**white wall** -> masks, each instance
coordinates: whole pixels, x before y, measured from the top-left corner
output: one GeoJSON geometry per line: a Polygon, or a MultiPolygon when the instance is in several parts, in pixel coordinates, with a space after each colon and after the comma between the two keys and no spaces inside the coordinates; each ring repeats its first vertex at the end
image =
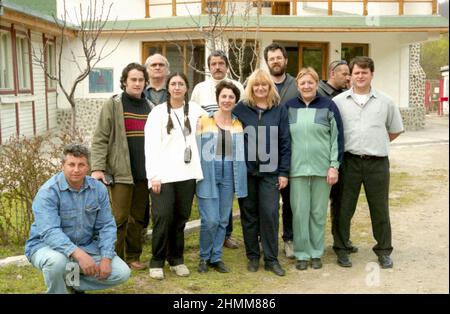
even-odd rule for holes
{"type": "MultiPolygon", "coordinates": [[[[261,33],[261,46],[265,47],[273,41],[288,41],[297,42],[301,41],[324,42],[329,42],[329,61],[341,58],[341,42],[352,43],[369,43],[369,56],[375,60],[375,72],[373,86],[390,95],[399,106],[408,107],[409,65],[409,58],[408,43],[426,41],[429,36],[425,33],[368,33],[364,32],[356,33],[295,33],[281,32],[279,33],[261,33]]],[[[100,63],[97,67],[106,67],[114,69],[114,93],[120,93],[119,81],[122,69],[130,62],[141,62],[141,45],[143,41],[186,40],[186,34],[168,35],[162,36],[158,34],[138,35],[129,34],[121,44],[119,49],[106,60],[100,63]]],[[[89,94],[88,77],[80,86],[76,94],[77,98],[101,98],[110,97],[112,93],[89,94]]],[[[263,53],[261,49],[261,60],[263,60],[263,53]]],[[[265,62],[261,61],[262,66],[265,67],[265,62]]],[[[60,96],[59,104],[63,103],[60,96]]]]}
{"type": "MultiPolygon", "coordinates": [[[[110,14],[109,13],[110,20],[118,19],[118,20],[141,19],[145,18],[145,0],[122,0],[118,1],[110,0],[104,0],[104,17],[107,13],[110,5],[112,4],[110,14]]],[[[81,3],[85,15],[90,2],[94,3],[94,0],[65,0],[66,6],[66,11],[69,17],[69,21],[74,24],[78,24],[79,16],[79,9],[81,3]]],[[[57,8],[58,16],[61,16],[64,12],[64,0],[57,0],[57,8]]],[[[100,14],[101,8],[102,0],[97,0],[97,14],[100,14]]],[[[167,1],[165,0],[156,0],[159,1],[167,1]]]]}

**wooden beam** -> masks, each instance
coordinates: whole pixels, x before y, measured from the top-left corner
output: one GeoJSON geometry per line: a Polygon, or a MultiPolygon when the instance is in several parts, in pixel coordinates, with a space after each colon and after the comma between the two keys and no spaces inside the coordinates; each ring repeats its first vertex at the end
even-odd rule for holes
{"type": "Polygon", "coordinates": [[[149,6],[150,5],[149,0],[145,0],[145,18],[149,18],[150,17],[149,6]]]}
{"type": "Polygon", "coordinates": [[[206,14],[206,0],[201,0],[201,14],[206,14]]]}
{"type": "Polygon", "coordinates": [[[172,0],[172,16],[177,16],[177,7],[176,0],[172,0]]]}
{"type": "Polygon", "coordinates": [[[368,0],[363,0],[363,15],[366,16],[368,15],[368,0]]]}
{"type": "MultiPolygon", "coordinates": [[[[2,21],[11,23],[12,24],[20,25],[30,29],[35,32],[40,32],[52,35],[60,35],[61,31],[57,24],[32,16],[5,8],[4,14],[1,18],[2,21]]],[[[66,28],[65,33],[68,36],[72,38],[76,37],[76,31],[66,28]]]]}
{"type": "Polygon", "coordinates": [[[328,15],[331,16],[333,15],[333,2],[332,0],[328,0],[328,15]]]}
{"type": "Polygon", "coordinates": [[[398,0],[399,9],[398,12],[399,15],[404,15],[404,0],[398,0]]]}
{"type": "Polygon", "coordinates": [[[293,16],[297,16],[297,4],[298,0],[293,0],[292,2],[293,8],[292,12],[293,16]]]}
{"type": "Polygon", "coordinates": [[[432,0],[432,13],[433,15],[437,15],[437,0],[432,0]]]}

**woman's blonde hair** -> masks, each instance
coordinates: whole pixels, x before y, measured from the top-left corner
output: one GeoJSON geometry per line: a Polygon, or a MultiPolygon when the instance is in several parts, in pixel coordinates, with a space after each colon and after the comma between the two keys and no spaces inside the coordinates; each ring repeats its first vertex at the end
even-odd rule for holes
{"type": "Polygon", "coordinates": [[[253,93],[253,86],[260,84],[267,84],[269,87],[267,98],[268,109],[278,105],[280,101],[280,97],[274,84],[268,72],[261,69],[257,69],[252,73],[248,79],[247,85],[245,89],[245,95],[244,99],[248,106],[256,107],[256,100],[253,93]]]}
{"type": "Polygon", "coordinates": [[[299,72],[296,78],[297,83],[301,77],[302,78],[303,76],[310,75],[316,82],[317,84],[319,81],[319,77],[316,71],[311,67],[305,67],[307,68],[302,68],[299,72]]]}

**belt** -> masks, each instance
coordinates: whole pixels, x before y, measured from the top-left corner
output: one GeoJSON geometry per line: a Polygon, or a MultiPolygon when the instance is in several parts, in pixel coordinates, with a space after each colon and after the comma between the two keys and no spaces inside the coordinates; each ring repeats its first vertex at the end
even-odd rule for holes
{"type": "Polygon", "coordinates": [[[364,159],[362,160],[378,159],[382,159],[386,158],[386,156],[382,156],[364,155],[358,155],[347,152],[345,152],[345,155],[350,157],[364,159]]]}

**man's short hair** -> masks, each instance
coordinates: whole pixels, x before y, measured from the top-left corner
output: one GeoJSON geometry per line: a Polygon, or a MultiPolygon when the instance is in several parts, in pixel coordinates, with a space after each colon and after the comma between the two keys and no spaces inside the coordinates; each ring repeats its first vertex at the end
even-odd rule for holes
{"type": "Polygon", "coordinates": [[[289,58],[288,57],[286,49],[281,45],[278,43],[275,42],[271,44],[264,49],[264,58],[267,64],[268,60],[268,52],[271,51],[281,50],[282,53],[285,59],[289,58]]]}
{"type": "Polygon", "coordinates": [[[71,155],[75,157],[85,157],[89,164],[90,157],[90,153],[89,149],[85,146],[80,144],[75,143],[71,143],[71,144],[66,145],[63,150],[63,154],[61,160],[62,163],[64,163],[67,155],[71,155]]]}
{"type": "Polygon", "coordinates": [[[374,63],[372,59],[368,57],[364,56],[358,56],[351,60],[349,67],[350,69],[350,73],[352,73],[354,65],[356,65],[361,68],[364,69],[365,69],[369,68],[372,73],[374,72],[374,63]]]}
{"type": "Polygon", "coordinates": [[[224,51],[220,50],[215,50],[209,55],[207,60],[208,66],[209,69],[210,67],[210,62],[213,56],[214,57],[220,57],[225,63],[227,68],[229,68],[229,61],[227,56],[224,51]]]}

